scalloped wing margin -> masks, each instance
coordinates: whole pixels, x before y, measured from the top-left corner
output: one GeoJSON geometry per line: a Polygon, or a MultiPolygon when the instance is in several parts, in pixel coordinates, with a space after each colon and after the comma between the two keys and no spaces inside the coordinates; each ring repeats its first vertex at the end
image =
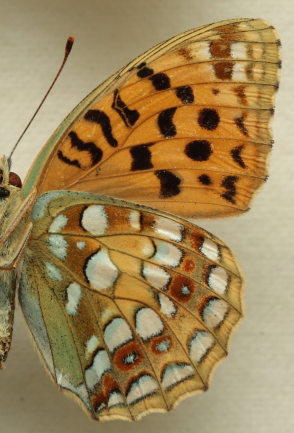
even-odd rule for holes
{"type": "Polygon", "coordinates": [[[92,417],[99,420],[120,419],[135,420],[150,412],[168,412],[182,399],[208,388],[213,369],[226,356],[230,336],[242,316],[243,281],[237,263],[227,246],[213,235],[184,220],[134,204],[78,192],[53,192],[43,194],[36,202],[32,215],[34,228],[24,260],[19,296],[25,318],[42,358],[53,379],[59,387],[79,400],[92,417]]]}

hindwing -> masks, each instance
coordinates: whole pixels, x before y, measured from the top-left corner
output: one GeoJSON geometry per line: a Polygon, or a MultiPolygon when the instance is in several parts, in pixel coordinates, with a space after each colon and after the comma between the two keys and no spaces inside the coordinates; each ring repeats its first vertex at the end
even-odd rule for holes
{"type": "Polygon", "coordinates": [[[35,204],[32,215],[34,226],[25,256],[20,285],[20,301],[26,320],[47,367],[59,387],[76,395],[95,419],[119,418],[133,420],[151,411],[168,411],[184,397],[207,389],[213,369],[226,354],[230,335],[242,316],[242,279],[233,255],[224,243],[204,230],[182,219],[141,206],[101,196],[77,192],[56,192],[43,194],[35,204]]]}

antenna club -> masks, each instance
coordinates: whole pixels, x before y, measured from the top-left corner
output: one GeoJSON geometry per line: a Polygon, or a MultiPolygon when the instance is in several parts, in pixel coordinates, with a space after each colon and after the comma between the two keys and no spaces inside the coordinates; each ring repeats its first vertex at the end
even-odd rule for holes
{"type": "Polygon", "coordinates": [[[66,43],[65,52],[65,53],[66,58],[69,54],[72,48],[74,42],[74,38],[75,37],[71,36],[69,37],[68,38],[66,43]]]}

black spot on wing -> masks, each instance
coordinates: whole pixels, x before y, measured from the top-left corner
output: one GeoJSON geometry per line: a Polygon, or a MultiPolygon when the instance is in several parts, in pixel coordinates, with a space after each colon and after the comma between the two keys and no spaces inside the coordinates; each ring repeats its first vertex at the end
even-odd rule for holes
{"type": "MultiPolygon", "coordinates": [[[[71,141],[71,147],[75,148],[81,152],[85,151],[89,153],[91,158],[91,163],[90,167],[92,167],[98,163],[102,159],[103,153],[101,149],[92,142],[85,142],[79,138],[77,134],[72,130],[68,135],[71,141]]],[[[64,162],[69,165],[75,166],[82,169],[82,166],[78,159],[71,159],[65,155],[60,149],[57,154],[60,160],[64,162]]]]}
{"type": "Polygon", "coordinates": [[[246,128],[244,123],[247,116],[244,113],[241,117],[237,117],[233,120],[240,131],[244,136],[248,137],[249,135],[247,128],[246,128]]]}
{"type": "MultiPolygon", "coordinates": [[[[84,227],[83,224],[83,220],[84,212],[88,207],[89,206],[84,206],[81,210],[79,214],[79,226],[84,232],[88,232],[87,231],[84,227]]],[[[85,266],[83,269],[85,270],[85,266]]]]}
{"type": "Polygon", "coordinates": [[[165,90],[171,87],[170,80],[167,74],[163,73],[158,73],[149,77],[149,79],[152,83],[154,87],[157,91],[160,91],[165,90]]]}
{"type": "Polygon", "coordinates": [[[147,144],[143,144],[135,146],[130,149],[130,153],[132,158],[131,171],[144,170],[153,168],[153,163],[152,165],[151,158],[152,154],[149,148],[149,147],[153,145],[155,143],[149,143],[147,144]]]}
{"type": "Polygon", "coordinates": [[[154,173],[160,181],[160,190],[159,197],[162,198],[167,198],[175,196],[179,194],[180,190],[179,186],[181,182],[180,178],[179,178],[173,173],[169,171],[165,170],[158,170],[154,173]]]}
{"type": "Polygon", "coordinates": [[[173,117],[177,109],[177,107],[171,107],[161,112],[158,117],[158,124],[161,134],[166,138],[170,138],[175,136],[177,132],[175,124],[173,122],[173,117]]]}
{"type": "Polygon", "coordinates": [[[72,160],[65,156],[61,150],[60,149],[57,153],[58,158],[65,163],[69,165],[75,166],[79,168],[82,168],[80,162],[76,159],[74,159],[72,160]]]}
{"type": "Polygon", "coordinates": [[[235,197],[237,193],[236,184],[235,186],[236,182],[240,179],[236,176],[229,175],[231,176],[226,176],[223,180],[221,184],[222,188],[226,189],[225,190],[225,192],[221,194],[221,197],[230,202],[234,204],[236,203],[235,197]]]}
{"type": "Polygon", "coordinates": [[[206,140],[195,140],[188,143],[185,148],[185,154],[191,159],[199,162],[208,160],[213,152],[212,147],[210,142],[206,140]]]}
{"type": "Polygon", "coordinates": [[[241,154],[244,147],[244,145],[240,145],[230,150],[232,158],[241,168],[246,168],[246,166],[242,158],[241,154]]]}
{"type": "Polygon", "coordinates": [[[110,120],[107,114],[100,110],[90,110],[84,115],[85,120],[98,124],[101,126],[102,132],[109,145],[112,147],[117,147],[117,140],[113,137],[112,132],[112,128],[110,122],[110,120]]]}
{"type": "Polygon", "coordinates": [[[180,99],[182,103],[187,104],[193,103],[194,101],[194,96],[192,88],[190,86],[186,85],[187,86],[180,86],[176,88],[176,96],[180,99]]]}
{"type": "Polygon", "coordinates": [[[127,106],[122,100],[119,94],[119,90],[115,90],[114,95],[114,100],[112,106],[113,109],[116,110],[124,122],[127,127],[130,127],[134,125],[139,118],[140,117],[140,113],[136,110],[132,110],[127,107],[127,106]]]}
{"type": "Polygon", "coordinates": [[[210,131],[215,130],[218,126],[220,119],[219,115],[216,109],[205,108],[201,110],[200,111],[198,117],[198,123],[200,127],[210,131]]]}
{"type": "Polygon", "coordinates": [[[203,174],[199,176],[198,179],[200,183],[206,186],[208,186],[212,184],[212,180],[211,180],[210,176],[206,175],[207,174],[203,174]]]}
{"type": "Polygon", "coordinates": [[[149,68],[146,66],[146,62],[143,62],[136,67],[140,70],[138,70],[137,75],[140,78],[145,78],[149,76],[154,74],[154,73],[153,69],[149,68]]]}

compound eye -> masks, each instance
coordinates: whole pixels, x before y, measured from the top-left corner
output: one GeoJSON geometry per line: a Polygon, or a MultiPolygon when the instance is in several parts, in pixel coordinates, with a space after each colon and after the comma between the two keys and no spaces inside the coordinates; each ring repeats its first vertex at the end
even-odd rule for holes
{"type": "Polygon", "coordinates": [[[0,200],[9,197],[10,193],[10,191],[2,187],[0,187],[0,200]]]}
{"type": "MultiPolygon", "coordinates": [[[[21,188],[22,186],[22,182],[20,178],[16,173],[12,172],[10,172],[9,179],[9,184],[10,184],[16,187],[21,188]]],[[[1,176],[0,179],[1,181],[1,176]]]]}

